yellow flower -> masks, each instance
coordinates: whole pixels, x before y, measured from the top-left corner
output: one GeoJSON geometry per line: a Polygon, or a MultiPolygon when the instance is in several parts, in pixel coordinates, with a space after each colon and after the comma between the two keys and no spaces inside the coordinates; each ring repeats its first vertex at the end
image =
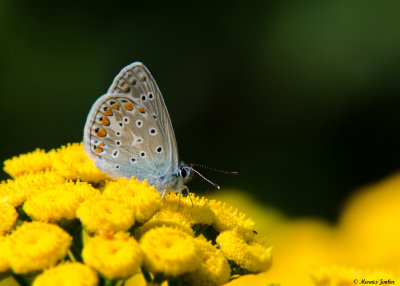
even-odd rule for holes
{"type": "Polygon", "coordinates": [[[73,143],[66,146],[62,146],[61,148],[54,151],[53,149],[50,153],[52,160],[52,169],[64,177],[68,179],[79,179],[83,181],[95,182],[104,181],[108,176],[95,167],[94,162],[88,158],[83,149],[82,143],[73,143]]]}
{"type": "Polygon", "coordinates": [[[260,275],[258,277],[264,277],[271,283],[282,283],[282,285],[312,285],[310,274],[311,266],[328,265],[339,262],[337,259],[338,254],[343,251],[341,247],[338,247],[338,238],[335,229],[325,221],[314,219],[296,219],[287,221],[269,235],[269,239],[274,247],[274,260],[273,265],[269,271],[264,276],[260,275]]]}
{"type": "Polygon", "coordinates": [[[215,219],[213,225],[215,229],[219,232],[235,229],[240,233],[248,235],[252,235],[254,228],[254,221],[248,218],[242,213],[237,209],[230,207],[226,207],[226,204],[220,201],[212,200],[208,203],[215,214],[215,219]]]}
{"type": "Polygon", "coordinates": [[[163,200],[153,186],[133,178],[122,178],[112,181],[94,166],[92,160],[87,157],[81,143],[68,145],[46,153],[40,150],[6,161],[6,170],[16,178],[0,184],[0,272],[10,270],[16,274],[23,274],[50,268],[36,278],[35,285],[52,285],[62,283],[69,285],[95,285],[98,281],[90,279],[81,281],[81,277],[90,276],[88,265],[110,280],[126,279],[132,276],[139,278],[131,281],[141,281],[153,279],[152,283],[158,283],[163,279],[195,285],[219,285],[228,281],[230,276],[229,258],[250,271],[266,270],[270,262],[270,253],[268,248],[256,239],[253,232],[254,222],[235,209],[226,207],[223,203],[198,197],[193,194],[184,197],[170,192],[163,200]],[[45,222],[56,222],[78,217],[87,231],[83,231],[82,242],[84,246],[82,253],[78,253],[81,243],[75,240],[70,253],[71,259],[83,257],[87,266],[77,263],[55,265],[60,259],[64,258],[72,242],[72,237],[59,227],[45,222]],[[13,229],[17,215],[15,208],[23,205],[24,212],[20,220],[27,220],[26,214],[36,222],[26,222],[14,231],[13,229]],[[138,242],[128,233],[122,233],[133,227],[138,242]],[[221,249],[212,244],[215,238],[221,232],[217,239],[221,249]],[[139,270],[143,260],[143,272],[139,270]],[[195,238],[199,233],[205,236],[195,238]],[[90,233],[97,234],[91,238],[90,233]],[[94,186],[87,182],[95,182],[94,186]],[[148,272],[154,274],[148,277],[148,272]],[[4,237],[7,232],[12,233],[4,237]]]}
{"type": "Polygon", "coordinates": [[[153,228],[162,226],[166,226],[174,228],[178,228],[182,230],[192,236],[194,236],[194,233],[189,222],[183,214],[179,212],[173,211],[167,209],[163,209],[156,214],[153,218],[145,223],[140,227],[135,230],[135,238],[140,239],[143,234],[149,230],[153,228]]]}
{"type": "Polygon", "coordinates": [[[341,217],[338,231],[341,238],[341,245],[343,256],[340,265],[346,262],[350,262],[352,266],[359,268],[374,268],[378,265],[383,265],[392,269],[398,269],[400,272],[400,249],[399,245],[400,237],[400,229],[399,225],[400,217],[400,173],[375,184],[362,189],[351,198],[344,209],[343,213],[341,217]]]}
{"type": "Polygon", "coordinates": [[[92,267],[108,279],[125,278],[133,275],[138,271],[142,261],[142,254],[139,246],[135,239],[129,236],[129,234],[120,232],[112,236],[101,235],[95,236],[89,239],[82,252],[83,258],[86,264],[92,267]]]}
{"type": "Polygon", "coordinates": [[[240,233],[236,230],[222,232],[218,235],[216,240],[221,250],[227,258],[235,262],[239,266],[248,270],[251,272],[257,272],[266,271],[271,265],[272,260],[271,251],[271,247],[266,247],[265,244],[257,240],[254,236],[250,240],[247,236],[246,238],[240,233]]]}
{"type": "Polygon", "coordinates": [[[3,236],[0,236],[0,273],[6,272],[6,271],[10,269],[10,266],[6,254],[8,250],[8,241],[7,237],[3,236]]]}
{"type": "Polygon", "coordinates": [[[135,217],[136,221],[140,222],[144,222],[148,220],[160,209],[162,205],[162,201],[159,193],[155,190],[153,186],[149,187],[146,182],[140,182],[132,178],[129,181],[125,178],[121,178],[115,181],[108,181],[102,196],[111,198],[115,200],[123,202],[131,206],[135,213],[135,217]]]}
{"type": "Polygon", "coordinates": [[[183,215],[186,219],[192,226],[196,224],[205,224],[209,225],[213,223],[215,215],[212,210],[208,201],[204,197],[200,198],[192,194],[190,196],[183,196],[179,199],[179,193],[168,193],[164,198],[164,204],[163,208],[168,210],[178,212],[183,215]]]}
{"type": "Polygon", "coordinates": [[[168,276],[177,276],[187,272],[193,271],[200,266],[203,259],[200,248],[195,241],[193,237],[181,230],[168,227],[158,227],[148,231],[140,238],[140,245],[144,255],[144,265],[151,273],[162,273],[168,276]]]}
{"type": "Polygon", "coordinates": [[[40,222],[26,222],[9,236],[9,244],[8,259],[13,272],[18,273],[25,273],[38,270],[52,266],[59,260],[65,257],[71,243],[72,237],[62,229],[56,225],[40,222]]]}
{"type": "Polygon", "coordinates": [[[30,173],[38,172],[50,169],[51,165],[51,161],[52,161],[50,157],[45,151],[37,148],[34,152],[29,153],[20,155],[20,156],[9,159],[4,162],[4,171],[14,178],[23,174],[30,173]]]}
{"type": "Polygon", "coordinates": [[[0,202],[0,236],[4,235],[6,233],[11,231],[16,221],[18,216],[17,212],[13,206],[6,203],[4,203],[0,202]]]}
{"type": "Polygon", "coordinates": [[[94,286],[98,285],[98,280],[97,273],[87,266],[83,264],[79,263],[64,263],[52,268],[46,270],[41,274],[34,280],[33,286],[52,286],[56,285],[61,286],[68,286],[72,285],[77,286],[94,286]]]}
{"type": "Polygon", "coordinates": [[[88,231],[94,233],[104,231],[112,231],[110,232],[124,231],[128,230],[135,222],[134,211],[128,204],[102,196],[98,196],[87,200],[81,204],[77,210],[77,217],[79,217],[82,223],[88,231]]]}
{"type": "Polygon", "coordinates": [[[26,201],[27,197],[35,193],[39,193],[45,190],[52,188],[58,184],[62,184],[65,180],[62,176],[50,171],[44,171],[46,172],[31,173],[19,176],[14,180],[7,180],[7,182],[1,182],[0,187],[0,202],[4,202],[12,205],[16,207],[21,205],[26,201]]]}
{"type": "Polygon", "coordinates": [[[196,286],[197,285],[220,285],[229,281],[230,275],[231,270],[227,260],[222,253],[222,252],[205,239],[200,237],[196,239],[196,242],[200,248],[203,254],[203,259],[199,267],[194,271],[189,273],[184,276],[183,280],[190,285],[196,286]]]}
{"type": "Polygon", "coordinates": [[[23,207],[24,211],[32,218],[36,220],[56,222],[62,219],[74,219],[76,216],[76,211],[80,204],[87,198],[100,196],[100,191],[94,188],[90,185],[84,182],[78,182],[75,183],[71,182],[56,185],[52,188],[47,189],[42,192],[34,194],[28,198],[23,207]]]}

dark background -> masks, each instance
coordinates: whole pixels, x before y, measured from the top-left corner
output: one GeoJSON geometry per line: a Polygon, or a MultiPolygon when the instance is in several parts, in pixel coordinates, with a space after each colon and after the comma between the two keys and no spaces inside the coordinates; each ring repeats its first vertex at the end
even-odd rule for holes
{"type": "MultiPolygon", "coordinates": [[[[200,1],[184,5],[167,1],[86,2],[82,1],[22,1],[2,0],[0,4],[0,91],[1,121],[0,160],[41,147],[48,150],[70,142],[80,142],[86,117],[94,101],[105,92],[119,70],[133,61],[140,60],[150,69],[164,96],[174,127],[179,146],[180,157],[186,162],[197,163],[240,172],[240,176],[230,176],[204,171],[207,175],[225,188],[243,189],[261,201],[278,208],[293,216],[316,215],[335,220],[344,200],[357,188],[385,177],[398,170],[400,159],[400,79],[400,1],[276,1],[245,4],[241,1],[200,1]]],[[[197,193],[214,192],[208,185],[197,180],[188,186],[197,193]]],[[[2,171],[1,180],[8,177],[2,171]]]]}

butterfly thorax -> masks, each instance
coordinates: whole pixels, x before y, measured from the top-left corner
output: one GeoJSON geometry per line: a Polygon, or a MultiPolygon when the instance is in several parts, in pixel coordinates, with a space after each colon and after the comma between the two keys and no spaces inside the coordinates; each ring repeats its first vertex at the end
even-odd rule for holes
{"type": "Polygon", "coordinates": [[[160,193],[166,191],[164,190],[169,190],[175,192],[180,192],[184,188],[186,183],[190,181],[193,175],[192,167],[189,166],[182,162],[178,167],[176,171],[171,173],[164,176],[156,177],[152,178],[150,177],[146,179],[149,185],[153,185],[160,193]]]}

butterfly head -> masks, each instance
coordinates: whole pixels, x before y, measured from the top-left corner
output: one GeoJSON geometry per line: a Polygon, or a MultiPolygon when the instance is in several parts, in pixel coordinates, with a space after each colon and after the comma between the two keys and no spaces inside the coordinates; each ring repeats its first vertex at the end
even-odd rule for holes
{"type": "Polygon", "coordinates": [[[183,184],[188,183],[186,182],[190,181],[193,176],[194,172],[193,173],[193,169],[191,166],[184,164],[186,163],[181,162],[179,166],[179,170],[178,173],[179,177],[182,181],[183,184]]]}

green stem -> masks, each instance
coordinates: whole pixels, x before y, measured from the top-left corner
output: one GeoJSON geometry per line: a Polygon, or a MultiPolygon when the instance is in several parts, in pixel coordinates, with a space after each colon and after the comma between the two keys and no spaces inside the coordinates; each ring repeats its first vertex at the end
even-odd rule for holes
{"type": "Polygon", "coordinates": [[[74,255],[71,250],[68,250],[67,257],[68,255],[68,257],[71,261],[72,262],[76,262],[77,261],[74,255]]]}
{"type": "Polygon", "coordinates": [[[143,267],[141,267],[141,270],[144,277],[147,283],[151,283],[152,282],[152,278],[149,272],[143,267]]]}
{"type": "Polygon", "coordinates": [[[116,285],[118,280],[113,280],[105,279],[105,281],[104,285],[107,286],[114,286],[116,285]]]}
{"type": "Polygon", "coordinates": [[[33,281],[36,276],[37,275],[26,275],[12,274],[13,277],[17,282],[20,286],[28,286],[32,285],[33,281]]]}

